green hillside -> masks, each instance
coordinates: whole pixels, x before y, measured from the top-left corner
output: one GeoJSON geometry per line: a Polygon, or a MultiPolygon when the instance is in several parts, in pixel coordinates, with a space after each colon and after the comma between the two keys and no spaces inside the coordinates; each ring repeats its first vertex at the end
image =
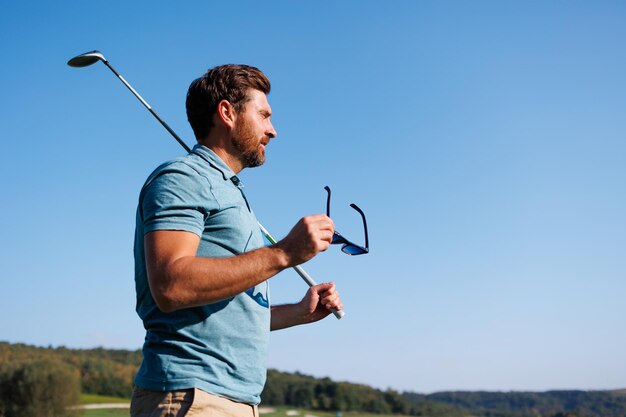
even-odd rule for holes
{"type": "MultiPolygon", "coordinates": [[[[337,382],[327,378],[317,378],[297,373],[288,373],[270,369],[266,385],[262,395],[263,406],[275,406],[281,410],[285,407],[290,407],[313,411],[319,416],[334,415],[341,411],[344,417],[349,417],[355,413],[385,414],[439,417],[613,417],[626,417],[626,390],[606,391],[493,392],[441,392],[427,395],[410,392],[401,393],[391,390],[379,390],[366,385],[346,382],[337,382]]],[[[116,350],[100,348],[92,349],[71,349],[63,347],[41,347],[0,342],[0,385],[0,394],[12,386],[9,381],[23,369],[32,369],[26,374],[32,379],[40,368],[50,368],[47,378],[53,377],[52,368],[60,367],[57,373],[67,375],[68,381],[75,378],[84,400],[86,393],[129,399],[131,394],[133,378],[141,362],[141,351],[116,350]]],[[[2,408],[0,401],[0,417],[2,408]]]]}
{"type": "MultiPolygon", "coordinates": [[[[493,416],[530,417],[543,416],[599,417],[626,417],[626,390],[606,391],[591,391],[569,390],[566,391],[528,392],[441,392],[426,396],[430,400],[456,407],[472,410],[473,414],[481,416],[493,416]]],[[[412,393],[405,393],[403,397],[417,404],[424,396],[412,393]]]]}

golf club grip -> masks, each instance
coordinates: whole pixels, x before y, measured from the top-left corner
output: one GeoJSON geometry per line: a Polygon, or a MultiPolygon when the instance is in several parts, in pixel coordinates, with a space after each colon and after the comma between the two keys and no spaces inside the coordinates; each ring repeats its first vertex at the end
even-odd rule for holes
{"type": "MultiPolygon", "coordinates": [[[[293,267],[293,268],[310,287],[317,285],[315,281],[312,278],[300,265],[293,267]]],[[[337,319],[340,319],[344,317],[345,313],[343,310],[338,310],[334,308],[331,310],[337,319]]]]}

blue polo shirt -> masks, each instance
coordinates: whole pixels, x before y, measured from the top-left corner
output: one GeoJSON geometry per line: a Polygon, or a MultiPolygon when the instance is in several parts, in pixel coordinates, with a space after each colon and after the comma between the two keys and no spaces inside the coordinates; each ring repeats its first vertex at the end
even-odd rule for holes
{"type": "Polygon", "coordinates": [[[135,385],[144,389],[162,391],[196,388],[240,402],[258,405],[266,377],[266,356],[270,327],[269,289],[266,281],[234,297],[210,304],[166,313],[159,310],[150,292],[147,277],[144,250],[144,234],[158,230],[180,230],[195,233],[201,238],[196,256],[209,257],[229,257],[264,246],[262,233],[243,193],[243,186],[233,172],[212,150],[197,144],[190,154],[161,165],[150,175],[141,191],[137,210],[134,252],[135,262],[136,310],[146,329],[142,364],[135,379],[135,385]]]}

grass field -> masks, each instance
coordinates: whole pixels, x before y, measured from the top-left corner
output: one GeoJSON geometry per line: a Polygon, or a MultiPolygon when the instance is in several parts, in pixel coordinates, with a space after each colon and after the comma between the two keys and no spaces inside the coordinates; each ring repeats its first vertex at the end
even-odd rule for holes
{"type": "MultiPolygon", "coordinates": [[[[85,405],[115,403],[126,403],[130,404],[130,400],[126,398],[111,397],[105,396],[86,394],[81,394],[79,402],[80,405],[85,405]]],[[[116,408],[114,409],[95,409],[83,410],[81,416],[84,417],[112,417],[129,416],[129,408],[116,408]]]]}
{"type": "MultiPolygon", "coordinates": [[[[262,417],[322,417],[336,417],[335,413],[320,412],[280,407],[275,409],[275,412],[264,414],[262,414],[262,417]],[[297,411],[297,415],[293,415],[293,411],[297,411]],[[289,415],[287,411],[292,411],[289,415]]],[[[129,416],[129,409],[99,409],[97,410],[85,410],[83,416],[84,417],[112,417],[129,416]]],[[[344,412],[342,417],[399,417],[398,415],[390,416],[392,415],[370,414],[361,414],[344,412]]]]}
{"type": "MultiPolygon", "coordinates": [[[[272,408],[276,410],[274,412],[261,414],[264,417],[285,417],[289,416],[300,417],[335,417],[338,415],[333,412],[313,411],[300,409],[296,409],[288,407],[268,407],[270,406],[261,408],[272,408]],[[299,414],[294,414],[295,411],[299,414]]],[[[347,412],[343,412],[342,417],[402,417],[398,415],[368,414],[347,412]]]]}
{"type": "Polygon", "coordinates": [[[85,417],[117,417],[124,416],[129,417],[129,409],[95,409],[93,410],[85,410],[82,416],[85,417]]]}
{"type": "Polygon", "coordinates": [[[113,397],[90,394],[81,394],[79,401],[79,404],[83,405],[90,404],[114,403],[130,403],[130,399],[126,398],[113,397]]]}

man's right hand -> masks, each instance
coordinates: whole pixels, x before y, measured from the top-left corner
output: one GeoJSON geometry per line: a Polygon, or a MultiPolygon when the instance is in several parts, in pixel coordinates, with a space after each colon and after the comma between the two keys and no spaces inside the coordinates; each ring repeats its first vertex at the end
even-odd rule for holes
{"type": "Polygon", "coordinates": [[[276,244],[287,256],[290,267],[304,263],[316,256],[319,252],[327,250],[331,243],[334,231],[334,223],[329,217],[323,214],[317,214],[302,218],[292,229],[287,236],[276,244]]]}

